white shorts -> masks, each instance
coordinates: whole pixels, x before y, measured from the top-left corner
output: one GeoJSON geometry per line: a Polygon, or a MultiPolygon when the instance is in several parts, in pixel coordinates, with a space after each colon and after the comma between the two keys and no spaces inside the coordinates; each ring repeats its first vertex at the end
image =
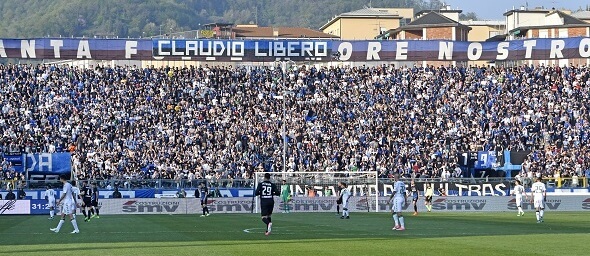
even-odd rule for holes
{"type": "Polygon", "coordinates": [[[392,209],[393,212],[395,213],[402,212],[403,208],[403,206],[405,199],[403,198],[396,197],[393,202],[392,209]]]}
{"type": "Polygon", "coordinates": [[[51,208],[51,207],[55,208],[56,204],[56,201],[54,200],[49,200],[48,203],[48,207],[51,208]]]}
{"type": "Polygon", "coordinates": [[[343,198],[342,204],[342,208],[345,209],[349,208],[348,207],[348,200],[349,202],[348,198],[343,198]]]}
{"type": "Polygon", "coordinates": [[[518,207],[522,207],[522,196],[516,196],[516,206],[518,207]]]}
{"type": "Polygon", "coordinates": [[[534,207],[535,209],[539,208],[544,209],[545,207],[545,202],[543,197],[535,197],[533,203],[534,203],[534,207]]]}
{"type": "Polygon", "coordinates": [[[74,203],[64,203],[62,204],[61,205],[61,213],[66,215],[73,214],[75,211],[75,207],[76,207],[74,203]]]}

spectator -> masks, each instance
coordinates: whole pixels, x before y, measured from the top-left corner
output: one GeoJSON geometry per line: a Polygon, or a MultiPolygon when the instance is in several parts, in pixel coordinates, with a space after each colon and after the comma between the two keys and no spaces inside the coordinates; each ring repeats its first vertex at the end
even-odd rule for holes
{"type": "Polygon", "coordinates": [[[306,186],[307,192],[308,197],[316,197],[316,191],[314,187],[312,186],[306,186]]]}
{"type": "Polygon", "coordinates": [[[115,187],[113,194],[112,193],[112,198],[122,198],[121,192],[119,191],[118,187],[115,187]]]}
{"type": "MultiPolygon", "coordinates": [[[[6,152],[72,152],[72,169],[80,180],[119,179],[129,188],[140,179],[158,179],[159,185],[184,187],[191,171],[196,179],[205,177],[210,181],[226,177],[245,177],[252,180],[254,170],[270,171],[283,170],[283,141],[287,141],[286,171],[377,171],[383,179],[397,172],[407,177],[440,178],[448,172],[457,178],[457,155],[464,151],[495,150],[530,151],[527,168],[545,178],[554,176],[555,166],[579,164],[582,171],[590,168],[590,68],[586,66],[524,66],[507,67],[405,66],[383,65],[372,67],[299,66],[285,70],[273,67],[245,67],[221,66],[142,68],[131,66],[103,66],[84,68],[66,66],[9,64],[0,66],[0,133],[0,148],[6,152]],[[275,96],[284,95],[285,110],[275,96]],[[160,179],[173,180],[167,184],[160,183],[160,179]],[[287,132],[281,136],[284,122],[287,132]]],[[[7,163],[3,168],[5,181],[19,179],[7,163]]]]}
{"type": "Polygon", "coordinates": [[[177,198],[186,198],[187,193],[186,193],[184,189],[182,189],[176,193],[177,198]]]}
{"type": "Polygon", "coordinates": [[[579,186],[579,180],[578,180],[579,178],[575,172],[571,178],[572,178],[572,184],[571,182],[572,187],[576,188],[577,187],[579,186]]]}
{"type": "Polygon", "coordinates": [[[17,196],[18,200],[22,200],[26,199],[26,192],[25,192],[23,187],[21,186],[17,192],[17,196]]]}
{"type": "Polygon", "coordinates": [[[16,196],[13,192],[12,189],[9,189],[7,194],[5,198],[5,200],[16,200],[16,196]]]}

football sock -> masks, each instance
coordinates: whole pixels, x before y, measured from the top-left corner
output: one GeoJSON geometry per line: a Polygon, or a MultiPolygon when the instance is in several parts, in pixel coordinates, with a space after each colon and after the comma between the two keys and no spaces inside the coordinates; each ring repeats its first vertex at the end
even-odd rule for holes
{"type": "Polygon", "coordinates": [[[87,210],[83,209],[82,208],[82,212],[85,217],[87,217],[87,210]]]}
{"type": "Polygon", "coordinates": [[[539,213],[540,214],[540,218],[542,219],[544,215],[544,211],[542,208],[539,213]]]}
{"type": "Polygon", "coordinates": [[[522,213],[523,213],[522,207],[519,206],[518,209],[519,214],[522,213]]]}
{"type": "Polygon", "coordinates": [[[99,210],[100,209],[96,208],[96,215],[99,216],[99,210]]]}
{"type": "Polygon", "coordinates": [[[414,208],[414,212],[417,212],[417,205],[415,203],[414,208]]]}
{"type": "Polygon", "coordinates": [[[205,207],[205,211],[208,215],[209,214],[209,210],[207,206],[205,207]]]}
{"type": "Polygon", "coordinates": [[[205,215],[206,213],[206,209],[204,206],[202,209],[202,215],[205,215]]]}
{"type": "Polygon", "coordinates": [[[90,212],[93,216],[95,214],[94,211],[94,209],[91,209],[89,214],[90,216],[90,212]]]}
{"type": "Polygon", "coordinates": [[[337,213],[340,214],[340,205],[337,205],[336,209],[337,207],[337,213]]]}
{"type": "Polygon", "coordinates": [[[399,226],[399,219],[397,215],[398,214],[393,214],[393,218],[394,220],[395,226],[399,226]]]}
{"type": "Polygon", "coordinates": [[[402,216],[400,216],[399,219],[400,224],[402,228],[405,228],[404,217],[402,216]]]}
{"type": "Polygon", "coordinates": [[[57,227],[55,228],[59,231],[60,230],[64,222],[65,222],[64,219],[61,219],[59,222],[57,227]]]}
{"type": "Polygon", "coordinates": [[[263,223],[265,223],[267,225],[270,223],[266,217],[263,217],[262,219],[263,223]]]}
{"type": "Polygon", "coordinates": [[[74,230],[79,230],[78,227],[75,217],[71,220],[71,222],[74,228],[74,230]]]}
{"type": "Polygon", "coordinates": [[[55,211],[54,210],[50,210],[50,217],[52,217],[52,219],[55,215],[55,211]]]}
{"type": "Polygon", "coordinates": [[[536,219],[539,220],[540,220],[540,215],[539,211],[536,211],[536,219]]]}
{"type": "Polygon", "coordinates": [[[268,223],[271,223],[272,221],[271,217],[269,217],[271,216],[267,217],[268,223]]]}

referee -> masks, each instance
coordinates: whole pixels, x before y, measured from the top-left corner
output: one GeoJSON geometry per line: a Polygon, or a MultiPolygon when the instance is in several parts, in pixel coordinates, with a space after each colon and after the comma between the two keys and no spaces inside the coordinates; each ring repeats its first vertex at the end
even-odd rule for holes
{"type": "Polygon", "coordinates": [[[341,192],[342,188],[342,182],[338,182],[337,186],[335,187],[336,197],[337,197],[336,204],[337,215],[339,216],[340,214],[340,207],[342,204],[343,203],[342,198],[341,192]]]}
{"type": "Polygon", "coordinates": [[[265,235],[267,236],[271,234],[272,223],[271,216],[273,212],[274,206],[274,196],[279,196],[280,192],[275,185],[270,182],[270,174],[265,172],[264,179],[260,184],[259,182],[255,195],[260,197],[261,212],[262,220],[266,225],[266,230],[265,235]]]}

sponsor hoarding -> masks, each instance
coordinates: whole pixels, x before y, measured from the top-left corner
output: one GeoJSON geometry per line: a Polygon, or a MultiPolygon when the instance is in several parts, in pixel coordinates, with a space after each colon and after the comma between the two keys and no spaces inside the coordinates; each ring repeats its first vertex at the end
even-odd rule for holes
{"type": "MultiPolygon", "coordinates": [[[[137,198],[133,199],[104,199],[99,201],[100,213],[102,214],[201,214],[201,208],[199,199],[193,198],[164,198],[158,199],[137,198]]],[[[497,212],[516,211],[516,205],[514,197],[498,197],[481,196],[477,197],[434,197],[432,203],[432,211],[463,212],[497,212]]],[[[259,212],[255,202],[253,206],[252,198],[212,198],[207,201],[211,213],[242,213],[259,212]]],[[[293,197],[288,206],[292,212],[336,212],[336,197],[293,197]]],[[[557,197],[549,196],[546,202],[546,211],[590,211],[590,196],[561,196],[557,197]]],[[[6,214],[48,214],[48,208],[44,200],[25,200],[13,201],[1,200],[0,205],[6,214]]],[[[349,202],[349,209],[353,212],[367,212],[368,208],[373,213],[378,206],[380,212],[390,212],[391,206],[387,197],[379,197],[376,204],[374,197],[352,197],[349,202]]],[[[275,207],[274,212],[278,213],[284,211],[284,206],[279,198],[275,198],[275,207]]],[[[534,211],[532,203],[524,200],[522,208],[526,211],[534,211]]],[[[407,204],[402,207],[405,212],[413,212],[413,207],[409,199],[407,204]]],[[[422,196],[418,203],[418,212],[426,211],[422,196]]]]}
{"type": "Polygon", "coordinates": [[[29,214],[31,213],[30,208],[30,204],[29,200],[0,200],[0,215],[17,214],[29,214]]]}

